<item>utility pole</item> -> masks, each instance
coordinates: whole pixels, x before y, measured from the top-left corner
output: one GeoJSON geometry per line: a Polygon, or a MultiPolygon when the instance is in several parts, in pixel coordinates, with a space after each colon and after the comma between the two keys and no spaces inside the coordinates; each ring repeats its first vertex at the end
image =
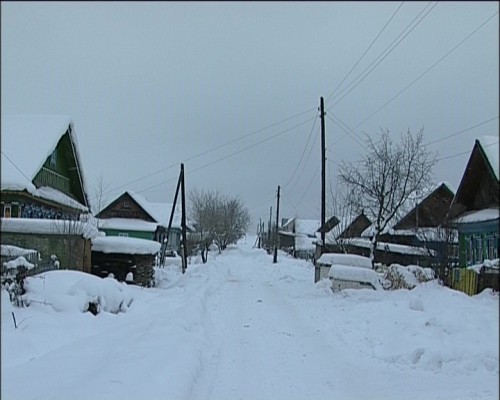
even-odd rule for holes
{"type": "Polygon", "coordinates": [[[270,208],[270,213],[268,227],[268,234],[267,249],[269,255],[271,252],[271,238],[272,220],[272,205],[270,208]]]}
{"type": "Polygon", "coordinates": [[[277,195],[277,203],[276,222],[276,230],[275,243],[274,254],[273,263],[277,263],[277,254],[279,238],[278,232],[279,214],[279,209],[280,191],[280,187],[278,184],[277,195]]]}
{"type": "Polygon", "coordinates": [[[182,255],[181,253],[182,261],[182,273],[184,274],[186,270],[187,264],[187,246],[186,223],[186,212],[185,189],[184,166],[181,162],[181,179],[182,183],[181,194],[181,204],[182,208],[181,217],[181,221],[182,243],[182,255]]]}
{"type": "MultiPolygon", "coordinates": [[[[321,164],[322,168],[321,179],[321,227],[323,228],[321,231],[321,249],[320,254],[322,254],[325,247],[325,231],[324,227],[326,219],[326,155],[325,132],[325,121],[324,100],[322,96],[320,99],[320,107],[321,129],[321,164]]],[[[320,275],[320,271],[319,266],[315,266],[315,282],[319,281],[320,275]]]]}
{"type": "Polygon", "coordinates": [[[174,198],[174,200],[171,211],[168,225],[167,229],[166,236],[163,240],[160,252],[160,266],[162,267],[164,266],[165,256],[166,251],[168,244],[169,236],[174,215],[176,207],[178,196],[179,190],[182,182],[183,176],[183,171],[181,168],[181,173],[180,173],[178,181],[174,198]]]}

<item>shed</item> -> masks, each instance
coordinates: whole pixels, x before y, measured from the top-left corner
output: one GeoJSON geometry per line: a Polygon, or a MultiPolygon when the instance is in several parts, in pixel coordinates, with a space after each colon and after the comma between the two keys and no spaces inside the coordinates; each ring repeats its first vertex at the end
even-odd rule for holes
{"type": "Polygon", "coordinates": [[[92,274],[105,278],[111,273],[118,281],[130,281],[130,273],[132,273],[133,279],[133,283],[146,287],[150,287],[154,285],[154,267],[156,254],[160,251],[161,244],[155,241],[135,238],[114,236],[112,237],[100,237],[92,240],[92,274]]]}

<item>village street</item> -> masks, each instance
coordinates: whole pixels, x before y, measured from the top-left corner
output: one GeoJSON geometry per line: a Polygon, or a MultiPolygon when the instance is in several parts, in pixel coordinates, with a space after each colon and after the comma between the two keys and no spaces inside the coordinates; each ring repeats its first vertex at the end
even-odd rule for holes
{"type": "MultiPolygon", "coordinates": [[[[498,296],[487,293],[473,297],[435,285],[422,286],[411,291],[379,292],[368,290],[355,290],[333,294],[324,282],[313,284],[313,264],[279,255],[277,265],[264,250],[252,249],[253,241],[249,239],[211,258],[207,264],[191,264],[185,275],[171,269],[158,272],[159,286],[151,289],[129,286],[133,301],[126,313],[112,314],[104,311],[96,316],[73,309],[70,296],[64,295],[65,309],[54,310],[57,298],[46,293],[45,304],[35,303],[24,309],[12,308],[20,325],[14,330],[8,305],[2,300],[2,399],[44,400],[65,399],[116,399],[325,399],[338,398],[361,399],[496,399],[498,395],[498,296]],[[18,385],[25,378],[30,384],[18,385]]],[[[48,272],[44,284],[47,291],[51,287],[48,272]]]]}

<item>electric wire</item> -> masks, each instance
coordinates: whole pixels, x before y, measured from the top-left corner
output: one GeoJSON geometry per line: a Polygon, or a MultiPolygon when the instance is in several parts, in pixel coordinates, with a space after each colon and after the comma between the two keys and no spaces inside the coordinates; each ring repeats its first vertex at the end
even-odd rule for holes
{"type": "MultiPolygon", "coordinates": [[[[216,150],[242,140],[288,121],[296,118],[310,112],[316,108],[312,108],[302,112],[286,118],[267,126],[251,132],[240,137],[229,141],[211,148],[202,152],[189,157],[181,162],[188,162],[205,155],[216,150]]],[[[165,171],[174,167],[180,164],[180,163],[174,163],[168,166],[155,171],[128,182],[107,190],[102,193],[104,194],[118,190],[131,184],[165,171]]]]}
{"type": "Polygon", "coordinates": [[[364,57],[374,44],[389,24],[404,4],[403,0],[396,10],[385,24],[371,43],[361,56],[355,63],[351,69],[337,86],[327,98],[326,101],[327,103],[329,100],[333,95],[342,85],[345,81],[351,74],[356,67],[364,57]]]}
{"type": "MultiPolygon", "coordinates": [[[[312,121],[312,118],[310,118],[292,127],[286,129],[253,144],[245,147],[237,151],[225,156],[208,163],[196,168],[189,170],[189,173],[193,173],[201,170],[234,156],[268,141],[273,139],[286,133],[291,131],[312,121]]],[[[140,193],[165,184],[171,182],[177,178],[173,178],[173,179],[159,183],[137,191],[136,192],[140,193]]]]}
{"type": "Polygon", "coordinates": [[[314,120],[313,125],[310,132],[307,140],[306,145],[305,145],[299,161],[296,167],[291,176],[285,184],[284,187],[289,186],[287,185],[291,182],[295,175],[302,161],[308,146],[314,130],[319,112],[319,109],[314,120]]]}
{"type": "Polygon", "coordinates": [[[418,26],[437,5],[437,1],[417,22],[415,25],[410,28],[411,24],[421,15],[430,4],[429,2],[427,5],[403,31],[393,41],[374,61],[347,86],[333,97],[341,96],[340,98],[336,99],[333,105],[337,104],[342,100],[358,86],[388,55],[392,53],[397,46],[418,26]],[[404,33],[408,29],[410,30],[404,34],[404,33]],[[403,35],[400,39],[398,38],[403,35]],[[392,44],[397,41],[394,45],[392,44]]]}
{"type": "Polygon", "coordinates": [[[416,78],[405,87],[380,107],[374,112],[367,117],[360,123],[353,129],[358,128],[370,119],[384,108],[398,97],[431,70],[447,57],[455,50],[468,40],[472,36],[485,25],[494,17],[499,14],[496,12],[488,18],[457,44],[444,55],[435,62],[430,66],[416,78]]]}

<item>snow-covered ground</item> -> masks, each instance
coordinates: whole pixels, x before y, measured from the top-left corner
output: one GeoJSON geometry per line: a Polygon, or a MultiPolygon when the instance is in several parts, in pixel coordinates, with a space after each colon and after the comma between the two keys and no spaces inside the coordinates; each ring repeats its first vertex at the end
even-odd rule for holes
{"type": "Polygon", "coordinates": [[[472,297],[440,286],[434,282],[419,285],[414,290],[380,291],[352,289],[333,294],[325,281],[313,284],[314,270],[312,264],[279,254],[277,265],[263,250],[250,248],[256,241],[249,239],[211,258],[207,264],[190,264],[184,276],[175,265],[165,268],[157,273],[158,287],[148,289],[116,283],[113,279],[84,276],[74,271],[50,271],[40,277],[28,278],[29,308],[13,308],[2,290],[1,341],[1,398],[6,400],[173,399],[255,400],[332,399],[499,399],[499,296],[488,291],[472,297]],[[108,306],[97,316],[81,312],[83,303],[97,299],[108,306]],[[18,326],[15,330],[12,311],[18,326]]]}

